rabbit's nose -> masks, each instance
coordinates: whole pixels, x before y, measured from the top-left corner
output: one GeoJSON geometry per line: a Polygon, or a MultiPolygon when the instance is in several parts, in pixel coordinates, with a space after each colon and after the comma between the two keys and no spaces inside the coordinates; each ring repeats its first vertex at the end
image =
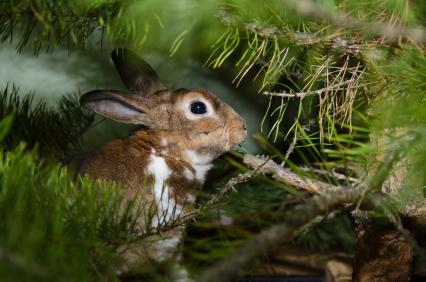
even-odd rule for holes
{"type": "Polygon", "coordinates": [[[245,123],[243,125],[243,130],[247,130],[247,127],[245,123]]]}

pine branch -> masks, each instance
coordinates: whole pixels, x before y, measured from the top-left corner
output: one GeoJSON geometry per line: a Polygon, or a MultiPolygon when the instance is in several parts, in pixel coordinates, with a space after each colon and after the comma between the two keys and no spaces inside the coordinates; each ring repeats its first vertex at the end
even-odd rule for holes
{"type": "MultiPolygon", "coordinates": [[[[286,39],[291,42],[291,44],[298,46],[302,45],[311,47],[317,45],[323,45],[326,49],[337,50],[347,54],[353,54],[355,55],[365,49],[365,45],[359,40],[355,40],[352,38],[347,38],[340,36],[337,34],[332,36],[328,35],[322,36],[320,34],[306,31],[295,31],[288,28],[281,28],[274,25],[263,23],[256,21],[251,22],[245,21],[241,16],[230,13],[225,10],[220,10],[215,14],[221,23],[229,27],[238,26],[240,22],[246,31],[257,36],[264,37],[273,40],[278,38],[282,39],[286,39]]],[[[371,47],[375,46],[375,43],[371,43],[367,46],[371,47]]]]}
{"type": "MultiPolygon", "coordinates": [[[[133,215],[130,205],[125,199],[119,187],[110,183],[83,178],[72,179],[68,171],[59,165],[40,161],[35,151],[25,150],[24,146],[20,146],[9,152],[0,151],[0,176],[1,180],[0,209],[2,216],[0,227],[0,270],[3,281],[56,281],[60,280],[83,281],[110,280],[114,274],[108,270],[115,268],[118,255],[114,248],[123,236],[134,232],[136,220],[133,215]]],[[[0,133],[10,126],[11,118],[0,121],[0,133]]]]}
{"type": "Polygon", "coordinates": [[[337,180],[346,181],[348,181],[352,183],[357,185],[361,183],[361,181],[359,178],[353,177],[348,176],[341,173],[336,172],[334,169],[331,171],[326,170],[322,169],[318,169],[307,167],[301,167],[301,170],[305,172],[310,172],[321,175],[325,175],[333,178],[337,180]]]}
{"type": "Polygon", "coordinates": [[[6,86],[0,96],[0,119],[12,114],[14,118],[12,130],[6,136],[2,144],[3,150],[12,150],[22,142],[26,143],[29,150],[38,144],[42,153],[50,153],[57,157],[63,157],[67,151],[72,146],[77,146],[81,136],[94,121],[94,114],[80,107],[77,96],[73,95],[62,97],[57,108],[49,107],[43,102],[33,103],[33,94],[29,93],[20,97],[18,88],[6,86]]]}
{"type": "Polygon", "coordinates": [[[357,81],[353,79],[352,79],[344,81],[334,84],[331,85],[317,90],[304,92],[291,93],[287,92],[273,92],[265,91],[264,90],[263,95],[289,98],[295,97],[303,99],[307,96],[312,95],[319,95],[330,91],[334,91],[345,90],[345,88],[340,87],[345,86],[353,83],[357,81]]]}
{"type": "Polygon", "coordinates": [[[209,200],[205,206],[206,208],[210,208],[217,204],[218,203],[228,194],[233,191],[236,191],[236,187],[240,184],[246,182],[255,176],[259,174],[261,174],[262,167],[268,162],[264,160],[264,162],[252,167],[252,170],[250,170],[237,176],[230,179],[228,181],[225,185],[218,189],[218,193],[217,193],[209,200]]]}
{"type": "MultiPolygon", "coordinates": [[[[17,41],[16,47],[19,52],[31,42],[34,46],[34,54],[38,54],[43,47],[47,52],[52,50],[61,44],[66,44],[69,49],[72,47],[84,47],[86,42],[90,35],[97,31],[101,31],[102,35],[112,19],[120,10],[118,5],[118,1],[110,2],[91,9],[84,9],[72,1],[50,0],[32,0],[28,1],[9,1],[6,3],[0,3],[0,43],[8,40],[11,42],[17,41]],[[17,32],[18,36],[14,36],[17,32]]],[[[100,40],[102,46],[103,35],[100,40]]]]}
{"type": "Polygon", "coordinates": [[[265,174],[271,174],[275,180],[291,186],[293,186],[308,192],[322,194],[330,192],[342,190],[344,188],[316,180],[300,176],[293,172],[289,169],[283,167],[271,160],[266,160],[262,157],[258,157],[248,154],[244,156],[243,162],[250,167],[254,167],[257,168],[258,173],[265,174]]]}
{"type": "Polygon", "coordinates": [[[286,222],[271,227],[252,237],[246,244],[239,248],[233,253],[216,265],[209,269],[196,280],[200,282],[232,281],[259,258],[266,254],[274,252],[277,246],[291,239],[301,227],[308,223],[319,215],[329,212],[339,204],[355,202],[361,195],[361,191],[358,189],[341,190],[331,191],[314,197],[306,202],[306,204],[299,206],[285,214],[286,222]]]}
{"type": "Polygon", "coordinates": [[[293,0],[284,2],[301,15],[307,18],[314,18],[320,20],[326,19],[332,24],[354,30],[359,30],[363,32],[363,34],[372,34],[380,36],[386,41],[398,43],[402,40],[405,40],[417,43],[426,43],[426,29],[421,26],[408,27],[408,26],[401,24],[393,24],[389,22],[382,23],[376,22],[370,22],[357,19],[345,13],[330,9],[316,3],[316,2],[309,0],[293,0]]]}

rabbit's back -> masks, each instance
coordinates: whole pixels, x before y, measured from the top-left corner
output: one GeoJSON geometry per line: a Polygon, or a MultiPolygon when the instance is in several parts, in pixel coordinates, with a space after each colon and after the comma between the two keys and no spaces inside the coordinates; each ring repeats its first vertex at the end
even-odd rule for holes
{"type": "Polygon", "coordinates": [[[125,139],[118,139],[109,142],[85,160],[81,173],[97,179],[113,181],[121,185],[124,190],[125,196],[129,199],[138,194],[145,192],[146,196],[149,196],[151,189],[143,189],[142,184],[147,187],[152,185],[153,181],[153,177],[147,173],[146,168],[148,165],[149,157],[149,153],[145,151],[140,151],[135,149],[129,144],[129,140],[125,139]]]}

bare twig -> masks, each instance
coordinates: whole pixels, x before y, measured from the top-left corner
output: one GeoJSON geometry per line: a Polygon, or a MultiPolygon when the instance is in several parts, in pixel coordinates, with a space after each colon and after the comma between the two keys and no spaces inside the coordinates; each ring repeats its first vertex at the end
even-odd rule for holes
{"type": "Polygon", "coordinates": [[[339,88],[341,87],[355,82],[355,80],[354,79],[350,79],[339,83],[334,84],[330,86],[322,88],[317,90],[304,92],[298,92],[294,93],[290,92],[273,92],[265,91],[264,90],[263,95],[271,96],[286,97],[290,98],[292,97],[303,98],[310,95],[319,95],[323,93],[331,91],[343,90],[346,88],[339,88]]]}
{"type": "Polygon", "coordinates": [[[302,170],[306,172],[311,172],[322,175],[326,175],[335,179],[340,180],[348,181],[354,184],[360,184],[361,182],[361,180],[355,177],[350,177],[346,175],[336,172],[334,169],[331,171],[321,169],[317,169],[308,167],[301,167],[302,170]]]}
{"type": "Polygon", "coordinates": [[[240,274],[251,264],[258,258],[267,253],[271,253],[282,243],[291,239],[299,229],[319,215],[322,215],[332,210],[337,205],[344,203],[352,203],[360,196],[360,189],[351,189],[345,190],[341,189],[336,191],[331,191],[322,195],[315,196],[309,200],[303,205],[298,206],[293,210],[288,212],[286,218],[286,222],[271,227],[252,237],[246,244],[239,248],[233,253],[213,267],[206,271],[197,281],[204,282],[231,281],[240,274]]]}
{"type": "Polygon", "coordinates": [[[266,164],[264,158],[251,155],[247,153],[244,157],[243,162],[250,167],[256,167],[258,172],[264,174],[271,174],[274,179],[278,181],[312,193],[324,194],[326,192],[342,190],[341,187],[326,183],[316,180],[305,177],[302,177],[293,172],[289,169],[281,166],[271,160],[266,160],[266,164]]]}
{"type": "Polygon", "coordinates": [[[222,198],[230,192],[236,190],[237,185],[247,181],[257,174],[259,169],[262,164],[260,166],[237,176],[232,178],[222,187],[218,189],[218,193],[213,196],[207,203],[205,206],[210,207],[214,205],[219,202],[222,198]]]}
{"type": "MultiPolygon", "coordinates": [[[[297,143],[297,142],[299,138],[299,133],[296,133],[294,136],[292,141],[290,145],[285,154],[285,160],[287,160],[288,160],[290,156],[293,152],[297,143]]],[[[280,165],[284,166],[285,165],[285,161],[280,165]]]]}

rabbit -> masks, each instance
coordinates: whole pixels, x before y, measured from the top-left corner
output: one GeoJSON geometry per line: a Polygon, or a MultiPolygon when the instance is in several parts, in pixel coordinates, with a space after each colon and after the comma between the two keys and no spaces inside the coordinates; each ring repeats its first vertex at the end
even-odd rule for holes
{"type": "MultiPolygon", "coordinates": [[[[81,96],[80,105],[102,116],[121,123],[140,125],[129,137],[111,141],[89,156],[83,163],[81,173],[97,179],[112,180],[122,185],[126,199],[136,199],[150,216],[142,218],[139,223],[141,230],[149,230],[176,219],[194,209],[196,198],[215,159],[243,141],[247,135],[245,122],[242,117],[210,91],[202,88],[190,89],[183,88],[174,90],[167,88],[159,79],[155,71],[143,60],[130,50],[120,48],[113,51],[111,55],[116,68],[128,91],[114,90],[93,90],[81,96]]],[[[145,263],[140,257],[141,253],[156,261],[174,258],[184,232],[184,227],[180,226],[160,234],[155,243],[142,249],[125,250],[125,256],[135,263],[145,263]]]]}

